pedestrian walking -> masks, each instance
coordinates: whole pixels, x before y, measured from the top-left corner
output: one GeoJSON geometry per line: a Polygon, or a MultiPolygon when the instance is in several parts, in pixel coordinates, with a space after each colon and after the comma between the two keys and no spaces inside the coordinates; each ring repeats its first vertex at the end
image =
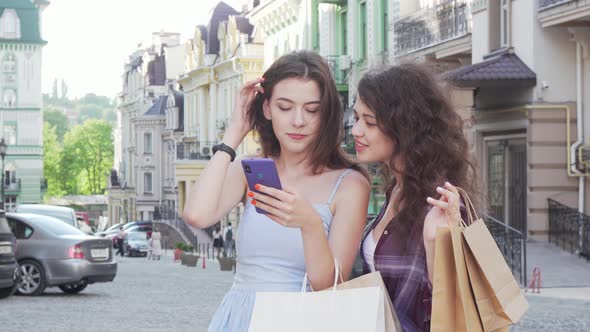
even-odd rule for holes
{"type": "Polygon", "coordinates": [[[234,253],[235,246],[235,242],[233,232],[233,226],[231,222],[229,222],[227,226],[225,228],[223,233],[225,257],[233,257],[234,253]]]}
{"type": "Polygon", "coordinates": [[[155,226],[151,235],[151,238],[149,239],[150,247],[150,251],[149,258],[153,259],[154,260],[160,260],[162,254],[161,237],[161,233],[160,233],[158,228],[155,226]]]}
{"type": "Polygon", "coordinates": [[[216,226],[214,230],[212,235],[213,237],[213,247],[214,251],[213,256],[217,257],[222,254],[221,253],[221,249],[222,250],[224,246],[224,242],[221,231],[220,226],[216,226]]]}
{"type": "Polygon", "coordinates": [[[230,331],[235,332],[248,331],[257,291],[299,291],[306,272],[312,289],[324,289],[334,284],[335,260],[339,261],[343,278],[347,280],[357,253],[365,223],[369,194],[369,183],[362,169],[349,159],[341,147],[343,107],[328,64],[321,55],[308,51],[297,51],[283,56],[273,63],[263,76],[244,84],[237,98],[236,107],[220,145],[215,146],[215,153],[188,196],[183,216],[185,221],[196,227],[205,228],[214,224],[241,202],[245,207],[238,228],[231,238],[236,238],[237,265],[234,283],[211,320],[209,331],[219,332],[230,331]],[[256,184],[256,192],[249,191],[244,171],[239,160],[234,162],[235,150],[252,130],[256,132],[262,146],[262,157],[274,159],[283,190],[256,184]],[[256,206],[269,214],[257,213],[256,206]]]}
{"type": "Polygon", "coordinates": [[[125,255],[124,240],[127,235],[127,233],[123,231],[123,227],[121,225],[117,234],[117,242],[118,250],[115,255],[120,254],[120,256],[124,256],[125,255]]]}

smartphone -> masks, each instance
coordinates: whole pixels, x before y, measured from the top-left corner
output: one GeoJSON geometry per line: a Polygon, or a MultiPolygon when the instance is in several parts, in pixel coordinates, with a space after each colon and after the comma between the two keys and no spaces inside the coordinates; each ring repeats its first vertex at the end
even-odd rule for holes
{"type": "MultiPolygon", "coordinates": [[[[253,158],[251,159],[244,159],[241,161],[250,191],[259,193],[255,188],[256,183],[266,186],[282,190],[282,188],[274,160],[269,158],[253,158]]],[[[266,214],[269,213],[257,207],[256,208],[257,213],[266,214]]]]}

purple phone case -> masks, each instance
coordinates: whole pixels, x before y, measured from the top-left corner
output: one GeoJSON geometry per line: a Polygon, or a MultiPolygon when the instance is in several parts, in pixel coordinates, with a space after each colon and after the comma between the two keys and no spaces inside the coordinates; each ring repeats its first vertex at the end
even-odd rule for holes
{"type": "MultiPolygon", "coordinates": [[[[268,187],[271,187],[282,190],[282,188],[274,160],[267,158],[254,158],[250,159],[244,159],[241,161],[250,191],[258,192],[254,187],[257,183],[268,187]]],[[[256,208],[257,213],[266,214],[269,213],[257,207],[256,208]]]]}

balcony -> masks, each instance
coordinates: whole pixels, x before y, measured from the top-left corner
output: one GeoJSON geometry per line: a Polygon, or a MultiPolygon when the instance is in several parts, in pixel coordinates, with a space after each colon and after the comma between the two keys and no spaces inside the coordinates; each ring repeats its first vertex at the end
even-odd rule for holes
{"type": "Polygon", "coordinates": [[[586,26],[590,18],[590,0],[539,0],[538,18],[541,23],[542,27],[561,26],[586,26]]]}
{"type": "Polygon", "coordinates": [[[177,143],[176,157],[177,161],[207,160],[210,160],[213,154],[212,149],[213,145],[217,144],[217,142],[211,141],[199,141],[195,142],[177,143]]]}
{"type": "Polygon", "coordinates": [[[324,56],[325,60],[329,64],[331,73],[337,85],[348,85],[348,67],[345,71],[341,66],[341,63],[346,56],[334,55],[327,55],[329,56],[324,56]]]}
{"type": "Polygon", "coordinates": [[[5,180],[4,187],[4,191],[5,195],[8,194],[17,194],[21,192],[21,179],[14,179],[14,178],[7,182],[5,180]]]}
{"type": "Polygon", "coordinates": [[[428,48],[433,47],[446,42],[466,37],[471,35],[471,11],[468,0],[449,0],[432,7],[422,9],[408,16],[402,18],[395,22],[394,27],[395,36],[394,45],[395,57],[400,56],[428,48]]]}

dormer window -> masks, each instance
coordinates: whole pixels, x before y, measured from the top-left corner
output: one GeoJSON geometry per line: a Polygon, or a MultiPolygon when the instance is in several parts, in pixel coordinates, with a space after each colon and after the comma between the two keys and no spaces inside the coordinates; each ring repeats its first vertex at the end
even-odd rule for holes
{"type": "Polygon", "coordinates": [[[20,21],[18,15],[14,9],[5,9],[2,14],[0,18],[0,38],[5,39],[21,39],[20,28],[20,21]]]}

